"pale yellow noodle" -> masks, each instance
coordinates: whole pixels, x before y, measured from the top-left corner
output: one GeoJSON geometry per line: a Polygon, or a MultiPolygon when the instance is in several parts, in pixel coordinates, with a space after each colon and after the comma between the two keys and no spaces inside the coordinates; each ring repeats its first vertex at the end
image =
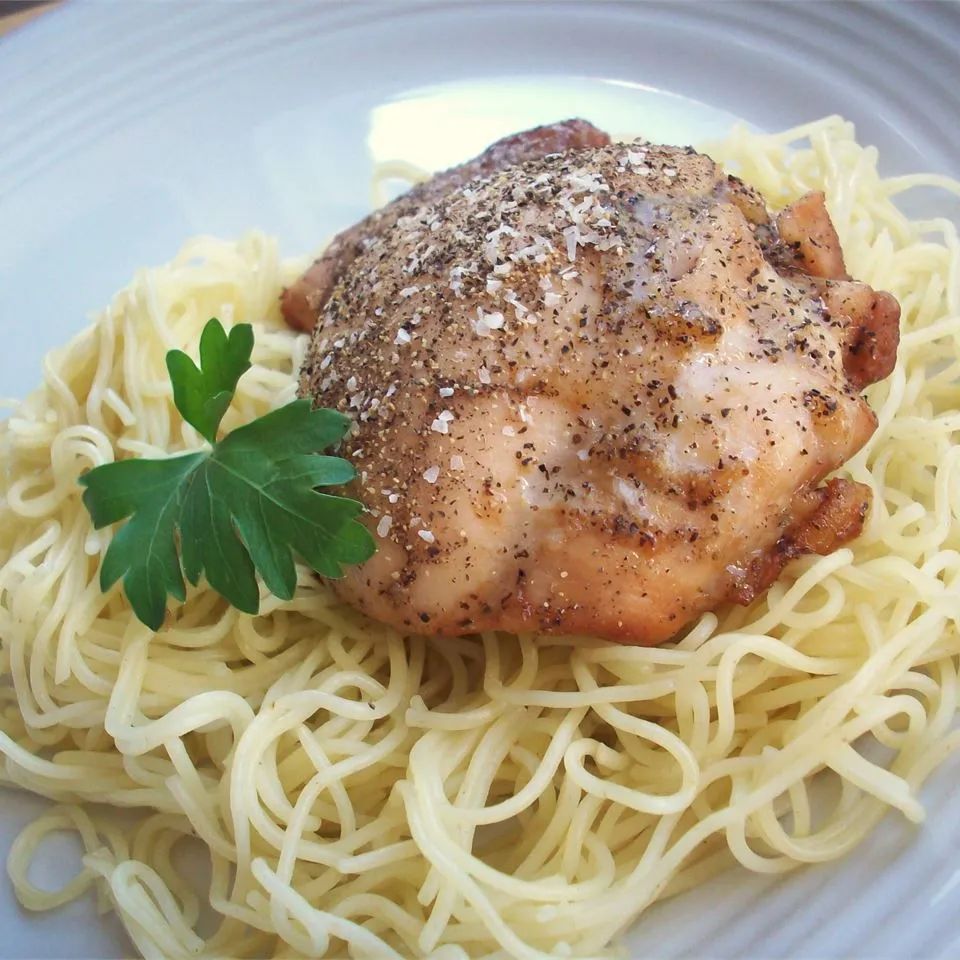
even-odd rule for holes
{"type": "MultiPolygon", "coordinates": [[[[341,606],[307,570],[288,604],[264,594],[260,617],[243,616],[201,587],[155,636],[136,621],[118,589],[102,596],[96,574],[111,534],[92,530],[79,498],[79,474],[121,455],[156,456],[200,445],[173,407],[163,356],[173,346],[192,352],[209,316],[256,326],[255,359],[225,420],[228,430],[293,398],[306,339],[283,328],[276,295],[304,264],[279,260],[274,242],[255,232],[234,243],[197,237],[167,266],[142,271],[88,330],[46,358],[43,387],[17,407],[0,430],[0,675],[0,780],[60,803],[19,835],[7,861],[15,892],[29,910],[50,909],[94,887],[145,957],[429,956],[444,960],[505,954],[524,958],[603,955],[650,902],[692,888],[734,861],[759,872],[780,872],[847,854],[889,810],[919,822],[918,787],[960,744],[953,726],[960,690],[960,239],[948,220],[909,221],[892,201],[918,187],[960,193],[960,183],[935,175],[881,179],[875,150],[858,145],[845,121],[831,118],[765,136],[739,128],[709,150],[781,206],[808,189],[825,189],[853,275],[896,294],[904,308],[901,354],[893,376],[868,391],[881,426],[843,473],[870,486],[875,500],[862,538],[830,556],[802,558],[756,604],[708,613],[679,641],[658,649],[624,648],[589,640],[493,634],[455,640],[405,638],[341,606]],[[49,833],[76,832],[85,851],[81,871],[50,892],[28,882],[28,865],[49,833]],[[173,848],[188,836],[205,851],[212,867],[209,885],[197,891],[179,871],[173,848]],[[823,810],[816,780],[837,782],[841,801],[823,810]],[[212,935],[197,933],[202,904],[208,902],[219,920],[212,935]],[[873,739],[893,753],[883,768],[861,751],[873,739]],[[104,805],[133,809],[132,828],[103,813],[104,805]]],[[[375,195],[390,178],[420,179],[408,166],[389,165],[377,172],[375,195]]]]}

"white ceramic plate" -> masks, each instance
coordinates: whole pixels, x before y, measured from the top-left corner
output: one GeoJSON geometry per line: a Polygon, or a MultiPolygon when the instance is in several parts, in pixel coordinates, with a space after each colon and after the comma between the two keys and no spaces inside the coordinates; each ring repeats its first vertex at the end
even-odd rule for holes
{"type": "MultiPolygon", "coordinates": [[[[253,225],[277,233],[287,253],[306,251],[366,210],[372,161],[402,157],[436,169],[465,158],[506,132],[567,116],[582,115],[617,133],[638,132],[656,140],[691,142],[719,134],[737,117],[771,130],[838,111],[856,122],[861,139],[877,144],[888,174],[924,168],[960,175],[959,5],[810,4],[476,3],[92,4],[74,0],[0,42],[0,394],[23,394],[37,381],[41,354],[77,329],[140,265],[164,261],[193,232],[233,235],[253,225]]],[[[924,792],[930,821],[918,830],[891,818],[848,860],[773,881],[737,870],[647,913],[629,937],[632,957],[960,957],[959,762],[940,769],[924,792]]],[[[116,921],[95,919],[92,898],[50,915],[32,916],[18,909],[9,886],[0,885],[0,957],[112,957],[131,951],[116,921]]],[[[5,792],[0,798],[0,854],[40,802],[5,792]]],[[[37,873],[52,884],[74,855],[65,847],[37,873]]]]}

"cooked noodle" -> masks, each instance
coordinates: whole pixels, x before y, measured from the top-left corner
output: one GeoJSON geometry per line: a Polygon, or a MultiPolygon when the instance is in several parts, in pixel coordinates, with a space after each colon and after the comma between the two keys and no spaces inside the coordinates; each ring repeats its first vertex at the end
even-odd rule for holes
{"type": "Polygon", "coordinates": [[[916,789],[960,742],[952,727],[960,689],[960,243],[953,223],[909,221],[893,205],[897,193],[922,184],[960,193],[960,185],[941,177],[878,178],[875,150],[856,145],[851,126],[833,117],[774,137],[738,129],[710,151],[781,205],[810,188],[825,188],[852,275],[898,296],[903,306],[903,337],[896,371],[868,392],[881,424],[872,440],[842,471],[874,491],[865,534],[847,549],[794,562],[761,601],[707,615],[677,643],[650,650],[560,638],[487,634],[480,639],[405,638],[344,607],[305,570],[291,603],[264,595],[260,617],[243,616],[205,589],[196,589],[156,636],[138,622],[117,589],[102,596],[96,576],[110,533],[93,531],[76,480],[84,470],[118,456],[157,455],[200,445],[173,407],[163,356],[173,346],[193,352],[208,317],[256,325],[255,360],[224,423],[228,430],[291,398],[304,341],[282,327],[276,294],[297,272],[261,234],[233,243],[197,238],[168,266],[142,271],[93,326],[44,362],[44,385],[13,414],[0,436],[6,472],[0,509],[0,672],[2,780],[59,802],[17,838],[8,867],[20,902],[34,911],[55,907],[94,886],[145,957],[349,956],[598,956],[651,902],[695,885],[734,858],[752,871],[777,872],[838,857],[858,845],[892,807],[913,822],[924,818],[916,789]],[[28,881],[29,862],[48,834],[74,830],[86,850],[82,870],[55,893],[28,881]],[[209,889],[195,892],[171,851],[186,837],[199,838],[212,865],[209,889]],[[197,933],[201,904],[208,900],[220,921],[211,935],[197,933]],[[102,804],[142,812],[131,828],[102,804]]]}

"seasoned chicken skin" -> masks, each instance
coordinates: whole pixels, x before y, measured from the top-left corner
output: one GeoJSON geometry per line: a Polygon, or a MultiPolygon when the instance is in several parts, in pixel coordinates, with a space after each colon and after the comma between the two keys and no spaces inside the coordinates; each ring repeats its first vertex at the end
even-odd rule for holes
{"type": "Polygon", "coordinates": [[[826,553],[861,532],[869,490],[846,480],[822,481],[863,445],[877,424],[859,390],[889,372],[895,359],[899,309],[893,297],[847,279],[839,244],[820,195],[811,195],[773,220],[759,195],[693,150],[635,142],[511,156],[502,166],[386,207],[361,237],[351,233],[351,257],[307,276],[283,304],[293,324],[304,327],[305,303],[316,326],[301,374],[300,394],[351,414],[356,424],[343,449],[359,472],[352,492],[367,504],[379,552],[334,584],[339,594],[374,617],[406,631],[453,634],[495,629],[589,634],[629,643],[658,644],[725,600],[748,602],[772,582],[789,559],[803,552],[826,553]]]}
{"type": "Polygon", "coordinates": [[[540,127],[501,139],[471,161],[438,174],[413,188],[393,202],[369,215],[365,219],[337,235],[320,256],[297,282],[282,293],[282,310],[289,325],[300,330],[312,330],[318,314],[340,276],[374,236],[393,225],[399,217],[415,215],[421,207],[434,203],[472,179],[488,175],[511,165],[571,149],[606,145],[611,141],[608,135],[583,120],[575,119],[540,127]]]}

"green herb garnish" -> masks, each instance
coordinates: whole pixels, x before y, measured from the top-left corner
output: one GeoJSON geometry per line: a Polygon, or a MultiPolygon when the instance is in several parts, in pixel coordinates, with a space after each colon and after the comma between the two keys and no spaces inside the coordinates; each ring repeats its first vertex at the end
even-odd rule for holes
{"type": "Polygon", "coordinates": [[[315,488],[348,483],[356,473],[345,459],[318,454],[345,436],[349,418],[331,409],[314,409],[307,398],[295,401],[216,439],[220,423],[232,400],[240,377],[249,369],[254,337],[250,325],[236,325],[228,336],[218,320],[210,319],[200,341],[200,367],[181,351],[171,350],[166,359],[177,410],[212,446],[208,449],[164,459],[131,459],[99,466],[80,477],[84,503],[97,529],[128,518],[108,547],[100,573],[100,588],[106,591],[122,578],[124,590],[139,620],[156,631],[163,622],[168,594],[185,601],[184,575],[195,586],[204,574],[210,586],[241,611],[256,614],[259,608],[257,572],[274,595],[290,600],[296,587],[295,554],[324,577],[342,577],[342,565],[366,561],[376,549],[372,536],[357,519],[364,507],[358,501],[320,492],[315,488]]]}

